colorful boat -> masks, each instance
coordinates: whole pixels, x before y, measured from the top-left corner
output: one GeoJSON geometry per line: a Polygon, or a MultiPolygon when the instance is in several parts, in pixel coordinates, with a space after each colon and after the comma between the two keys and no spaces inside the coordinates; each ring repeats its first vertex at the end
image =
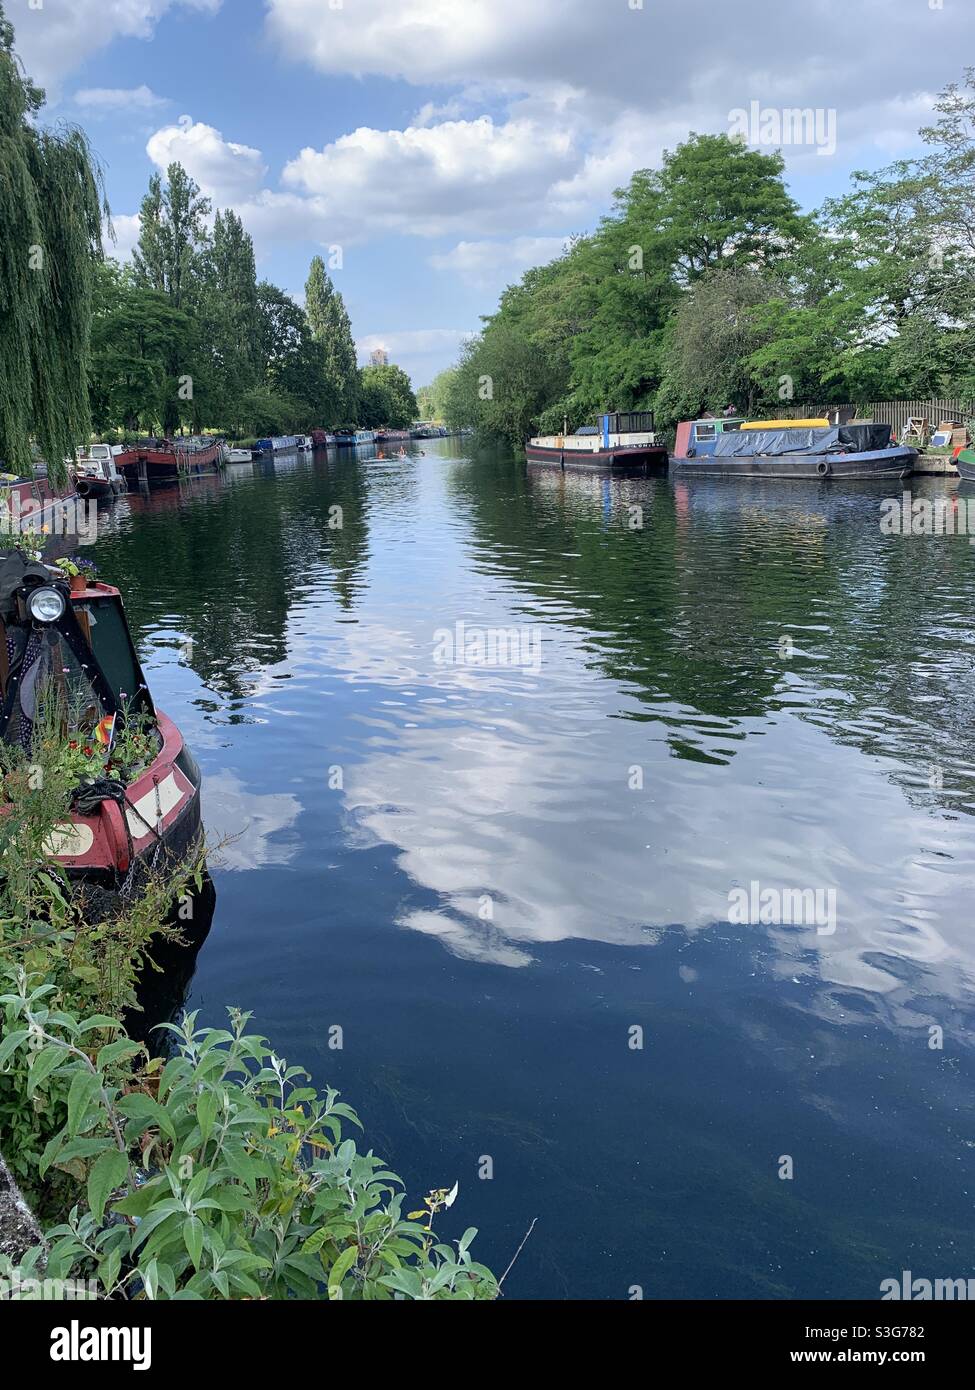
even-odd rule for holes
{"type": "Polygon", "coordinates": [[[735,417],[719,419],[707,418],[679,423],[671,469],[679,476],[762,477],[823,480],[903,477],[912,473],[917,454],[916,450],[891,441],[891,426],[872,423],[829,424],[828,420],[790,420],[746,421],[735,417]]]}
{"type": "MultiPolygon", "coordinates": [[[[58,825],[47,848],[71,879],[113,890],[132,885],[149,862],[182,859],[200,843],[200,771],[174,723],[153,705],[127,624],[119,590],[94,581],[74,593],[61,573],[27,559],[21,551],[8,551],[0,562],[0,739],[28,760],[39,757],[34,739],[55,729],[79,770],[68,819],[58,825]]],[[[7,813],[0,797],[0,815],[7,813]]]]}
{"type": "Polygon", "coordinates": [[[126,446],[124,452],[116,457],[116,465],[129,482],[146,483],[169,482],[217,472],[223,457],[224,441],[222,437],[198,436],[173,439],[151,437],[126,446]]]}
{"type": "Polygon", "coordinates": [[[615,412],[603,414],[596,425],[581,427],[576,433],[534,437],[525,445],[528,463],[597,473],[622,473],[647,472],[666,469],[668,456],[665,447],[655,434],[653,412],[615,412]]]}
{"type": "Polygon", "coordinates": [[[375,431],[375,438],[376,442],[404,442],[410,440],[411,434],[410,430],[394,429],[383,429],[375,431]]]}
{"type": "Polygon", "coordinates": [[[322,429],[317,429],[312,431],[311,439],[315,448],[324,448],[336,445],[336,436],[322,429]]]}

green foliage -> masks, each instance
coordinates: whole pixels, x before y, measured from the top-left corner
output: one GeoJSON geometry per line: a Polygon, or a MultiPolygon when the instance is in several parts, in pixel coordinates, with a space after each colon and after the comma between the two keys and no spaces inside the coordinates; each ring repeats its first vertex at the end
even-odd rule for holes
{"type": "Polygon", "coordinates": [[[922,132],[930,153],[873,174],[854,173],[849,195],[828,201],[816,216],[803,217],[784,187],[782,156],[753,150],[724,135],[695,135],[664,158],[660,171],[638,170],[593,234],[576,240],[565,254],[508,288],[477,340],[466,346],[444,389],[445,414],[452,424],[475,427],[482,435],[520,445],[529,434],[576,427],[605,409],[654,408],[660,430],[707,407],[734,405],[751,413],[781,410],[783,401],[866,401],[888,397],[971,396],[975,380],[975,69],[969,69],[963,89],[951,84],[936,103],[937,123],[922,132]]]}
{"type": "Polygon", "coordinates": [[[420,388],[416,393],[417,407],[417,419],[443,421],[447,418],[447,407],[449,391],[456,373],[456,368],[448,368],[438,374],[428,386],[420,388]]]}
{"type": "Polygon", "coordinates": [[[360,370],[358,394],[359,401],[358,422],[366,428],[385,427],[403,429],[418,417],[418,407],[409,378],[403,369],[393,364],[368,366],[360,370]]]}
{"type": "Polygon", "coordinates": [[[350,321],[341,294],[336,291],[320,255],[312,259],[305,289],[305,308],[311,335],[324,354],[323,371],[328,393],[328,407],[320,416],[320,423],[330,425],[369,424],[359,413],[359,381],[356,352],[350,321]]]}
{"type": "Polygon", "coordinates": [[[230,1030],[195,1029],[195,1014],[170,1027],[177,1045],[169,1061],[146,1064],[141,1049],[104,1017],[80,1018],[51,1006],[52,987],[19,973],[15,988],[0,997],[13,1022],[0,1047],[0,1065],[16,1054],[29,1055],[32,1079],[56,1077],[67,1089],[63,1124],[40,1157],[40,1174],[75,1164],[83,1173],[84,1199],[50,1232],[46,1278],[96,1279],[105,1298],[280,1299],[491,1299],[499,1290],[491,1271],[471,1260],[472,1228],[452,1246],[439,1240],[432,1229],[433,1214],[453,1202],[457,1191],[432,1193],[423,1212],[404,1217],[402,1183],[371,1151],[363,1153],[342,1131],[359,1120],[332,1088],[323,1095],[305,1084],[308,1074],[275,1055],[264,1038],[244,1032],[250,1016],[230,1010],[230,1030]]]}
{"type": "Polygon", "coordinates": [[[53,480],[62,484],[66,476],[64,462],[90,435],[88,394],[89,336],[94,269],[101,255],[101,217],[109,212],[100,195],[100,177],[85,136],[75,128],[47,131],[39,122],[45,94],[22,75],[13,47],[13,32],[0,4],[0,319],[0,455],[9,470],[29,476],[32,470],[31,436],[35,437],[53,480]]]}

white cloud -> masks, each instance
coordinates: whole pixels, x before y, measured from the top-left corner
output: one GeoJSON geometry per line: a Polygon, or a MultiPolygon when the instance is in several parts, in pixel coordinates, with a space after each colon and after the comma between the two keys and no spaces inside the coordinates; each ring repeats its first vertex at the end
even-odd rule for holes
{"type": "Polygon", "coordinates": [[[215,14],[223,0],[44,0],[42,5],[31,4],[31,0],[5,0],[6,15],[15,28],[16,48],[30,77],[56,95],[59,84],[67,74],[77,68],[90,56],[118,38],[148,39],[153,36],[157,23],[168,11],[181,8],[215,14]]]}
{"type": "MultiPolygon", "coordinates": [[[[726,130],[729,110],[759,100],[763,105],[835,109],[841,159],[858,163],[865,150],[882,156],[916,146],[918,119],[930,107],[928,94],[961,74],[962,58],[975,37],[975,10],[961,4],[933,10],[921,0],[872,0],[852,7],[847,0],[815,0],[816,21],[797,49],[795,6],[769,6],[766,0],[741,0],[735,5],[715,6],[713,0],[688,0],[662,7],[647,0],[642,8],[580,0],[360,0],[333,10],[328,0],[267,0],[269,35],[285,55],[327,73],[370,75],[463,89],[463,96],[449,94],[442,108],[428,102],[418,114],[417,125],[470,105],[470,89],[514,101],[529,93],[533,103],[548,103],[552,125],[559,121],[558,106],[593,140],[595,173],[624,179],[633,168],[656,161],[663,143],[662,129],[679,125],[678,139],[692,130],[726,130]],[[657,155],[623,168],[611,146],[633,145],[636,119],[642,123],[642,144],[657,155]],[[629,129],[604,139],[622,119],[629,129]]],[[[806,163],[810,152],[800,146],[784,152],[789,162],[806,163]]]]}
{"type": "Polygon", "coordinates": [[[531,267],[546,264],[560,255],[566,247],[568,239],[564,237],[522,236],[506,240],[490,240],[461,241],[448,252],[431,256],[428,261],[436,269],[456,273],[472,286],[490,288],[516,277],[531,267]]]}
{"type": "Polygon", "coordinates": [[[113,214],[111,221],[114,232],[114,242],[108,232],[107,227],[103,229],[103,245],[106,255],[120,261],[129,260],[138,241],[141,228],[139,214],[113,214]]]}
{"type": "Polygon", "coordinates": [[[319,150],[306,148],[285,167],[282,181],[289,187],[320,200],[320,209],[333,212],[337,218],[420,236],[434,236],[468,225],[473,217],[506,230],[526,208],[535,222],[543,193],[552,179],[571,174],[580,160],[569,133],[524,118],[497,124],[487,115],[471,121],[457,120],[398,131],[360,128],[319,150]]]}
{"type": "Polygon", "coordinates": [[[73,99],[75,104],[91,115],[116,115],[122,112],[153,111],[167,104],[169,99],[158,95],[144,84],[134,88],[86,88],[76,92],[73,99]]]}
{"type": "Polygon", "coordinates": [[[385,348],[394,362],[402,357],[419,358],[449,354],[455,355],[464,341],[473,335],[470,329],[442,328],[428,328],[366,335],[355,342],[361,363],[366,362],[371,351],[376,348],[385,348]]]}
{"type": "Polygon", "coordinates": [[[211,126],[193,122],[184,115],[177,124],[164,127],[153,134],[147,143],[147,152],[151,160],[163,171],[173,162],[179,162],[207,195],[211,196],[221,205],[252,196],[258,192],[267,170],[259,150],[225,140],[220,132],[211,126]]]}

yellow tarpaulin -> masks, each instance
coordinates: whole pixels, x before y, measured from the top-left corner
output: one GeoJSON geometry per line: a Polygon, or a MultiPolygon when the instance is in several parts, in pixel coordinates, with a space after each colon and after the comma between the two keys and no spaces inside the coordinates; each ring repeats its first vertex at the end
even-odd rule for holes
{"type": "Polygon", "coordinates": [[[825,419],[791,419],[787,420],[750,421],[744,423],[740,426],[740,430],[768,430],[790,428],[829,428],[829,421],[825,419]]]}

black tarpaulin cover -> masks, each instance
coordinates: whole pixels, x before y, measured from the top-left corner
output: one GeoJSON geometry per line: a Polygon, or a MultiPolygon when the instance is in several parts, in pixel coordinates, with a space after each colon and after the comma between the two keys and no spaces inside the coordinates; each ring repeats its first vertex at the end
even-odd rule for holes
{"type": "Polygon", "coordinates": [[[721,457],[738,457],[755,455],[772,456],[787,454],[816,454],[844,451],[861,453],[890,447],[891,426],[882,424],[856,424],[824,428],[808,428],[734,431],[720,434],[715,441],[714,455],[721,457]]]}

